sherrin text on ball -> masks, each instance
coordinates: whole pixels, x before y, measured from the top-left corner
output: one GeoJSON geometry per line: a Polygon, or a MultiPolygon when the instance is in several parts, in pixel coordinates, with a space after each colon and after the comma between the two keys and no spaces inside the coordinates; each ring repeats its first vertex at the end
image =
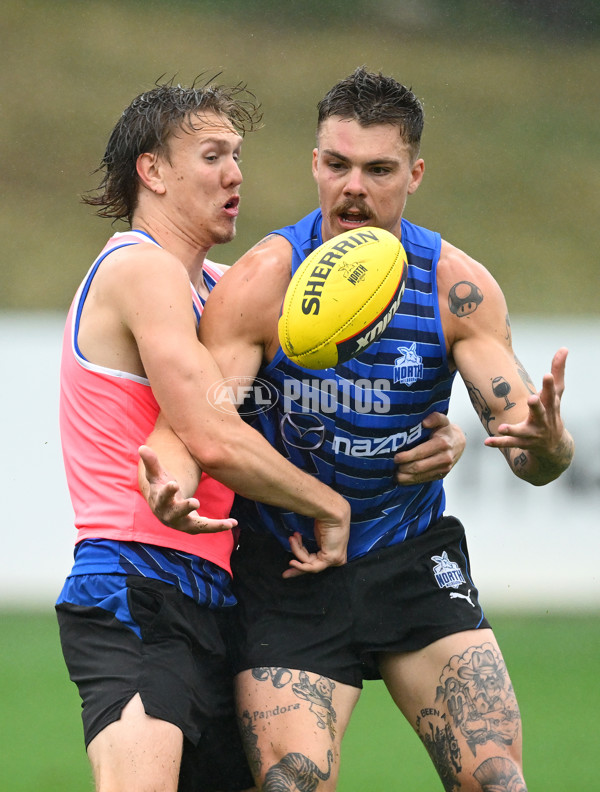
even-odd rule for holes
{"type": "Polygon", "coordinates": [[[303,261],[295,272],[287,289],[278,326],[279,338],[283,351],[292,361],[305,368],[324,369],[346,361],[358,355],[381,336],[400,304],[406,283],[407,267],[406,253],[398,238],[388,231],[373,227],[363,227],[345,232],[322,244],[303,261]]]}

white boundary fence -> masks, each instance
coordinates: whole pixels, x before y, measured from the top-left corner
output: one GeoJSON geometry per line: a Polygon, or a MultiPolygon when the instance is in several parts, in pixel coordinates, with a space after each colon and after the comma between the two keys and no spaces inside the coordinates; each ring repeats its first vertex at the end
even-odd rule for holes
{"type": "MultiPolygon", "coordinates": [[[[484,433],[476,418],[461,381],[456,381],[451,417],[462,425],[468,436],[467,451],[447,481],[448,512],[457,515],[467,527],[474,578],[487,608],[562,610],[600,608],[600,407],[598,399],[600,388],[600,318],[568,319],[512,319],[515,351],[538,386],[557,348],[564,345],[570,348],[563,413],[577,444],[576,458],[570,470],[556,482],[540,489],[526,485],[511,475],[500,453],[483,446],[484,433]]],[[[3,571],[0,577],[0,605],[51,605],[71,565],[73,538],[72,511],[65,485],[58,431],[58,369],[64,316],[55,314],[0,313],[0,356],[2,375],[0,394],[3,447],[0,478],[4,495],[0,532],[3,571]]]]}

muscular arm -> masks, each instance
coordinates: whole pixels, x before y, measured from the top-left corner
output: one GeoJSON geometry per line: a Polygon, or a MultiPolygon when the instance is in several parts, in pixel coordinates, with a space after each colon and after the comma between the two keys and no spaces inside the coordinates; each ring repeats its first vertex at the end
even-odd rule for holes
{"type": "Polygon", "coordinates": [[[564,370],[567,351],[562,348],[554,357],[551,374],[545,376],[541,391],[537,392],[531,379],[513,351],[511,330],[504,296],[492,276],[479,264],[454,247],[443,242],[438,275],[438,284],[443,321],[450,357],[465,382],[472,404],[489,436],[485,445],[501,449],[513,473],[534,485],[543,485],[557,478],[569,465],[573,455],[573,440],[563,424],[560,412],[560,403],[564,387],[564,370]]]}
{"type": "MultiPolygon", "coordinates": [[[[286,460],[257,432],[242,421],[224,391],[219,392],[218,406],[215,406],[214,387],[224,377],[238,377],[242,381],[252,382],[262,359],[261,339],[254,336],[261,323],[267,324],[267,305],[278,296],[252,277],[254,254],[251,250],[249,262],[244,258],[224,276],[209,299],[200,325],[206,332],[200,344],[194,337],[188,342],[172,340],[169,349],[177,349],[175,369],[180,375],[175,383],[161,373],[169,360],[158,360],[153,348],[151,369],[160,380],[157,397],[165,419],[148,441],[172,476],[185,482],[183,495],[190,495],[198,475],[185,453],[184,446],[202,469],[237,492],[251,499],[278,506],[314,518],[317,537],[321,539],[320,558],[310,558],[299,549],[308,566],[315,563],[314,572],[325,565],[344,562],[349,520],[349,506],[342,497],[286,460]],[[184,445],[177,446],[169,436],[168,423],[184,445]],[[223,372],[214,360],[217,355],[223,364],[223,372]]],[[[145,349],[162,342],[153,331],[153,340],[145,339],[145,349]]],[[[281,302],[281,298],[269,308],[277,316],[281,302]]]]}

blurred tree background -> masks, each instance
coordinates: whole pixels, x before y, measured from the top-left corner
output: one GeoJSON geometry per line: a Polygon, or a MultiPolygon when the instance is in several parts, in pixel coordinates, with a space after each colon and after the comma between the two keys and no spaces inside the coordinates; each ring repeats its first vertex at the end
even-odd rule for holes
{"type": "Polygon", "coordinates": [[[222,72],[221,83],[245,82],[263,104],[264,126],[244,142],[242,206],[235,243],[212,250],[212,258],[229,264],[267,231],[300,218],[317,204],[310,170],[317,102],[329,87],[359,65],[389,73],[412,87],[425,104],[426,125],[422,148],[427,170],[425,182],[407,205],[407,218],[436,230],[485,264],[502,285],[513,314],[598,314],[599,265],[600,156],[598,114],[600,103],[600,4],[595,0],[396,0],[305,0],[301,3],[270,0],[60,0],[4,0],[0,42],[4,65],[1,75],[0,148],[2,155],[2,274],[0,309],[65,311],[80,280],[112,229],[78,201],[81,193],[97,186],[97,166],[110,131],[128,101],[164,75],[189,84],[197,74],[222,72]]]}

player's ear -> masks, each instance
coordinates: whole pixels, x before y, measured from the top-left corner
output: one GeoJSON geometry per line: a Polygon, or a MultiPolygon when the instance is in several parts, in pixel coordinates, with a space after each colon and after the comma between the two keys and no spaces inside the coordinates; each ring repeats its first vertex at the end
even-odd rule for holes
{"type": "Polygon", "coordinates": [[[313,150],[312,157],[312,170],[313,176],[316,181],[317,177],[318,155],[318,148],[314,148],[313,150]]]}
{"type": "Polygon", "coordinates": [[[160,166],[160,162],[156,153],[145,152],[139,155],[136,164],[136,170],[142,184],[151,191],[158,194],[164,194],[165,190],[165,186],[162,177],[160,166]]]}
{"type": "Polygon", "coordinates": [[[408,187],[408,194],[413,194],[418,188],[423,178],[425,168],[425,164],[423,158],[418,158],[413,164],[411,168],[411,180],[408,187]]]}

